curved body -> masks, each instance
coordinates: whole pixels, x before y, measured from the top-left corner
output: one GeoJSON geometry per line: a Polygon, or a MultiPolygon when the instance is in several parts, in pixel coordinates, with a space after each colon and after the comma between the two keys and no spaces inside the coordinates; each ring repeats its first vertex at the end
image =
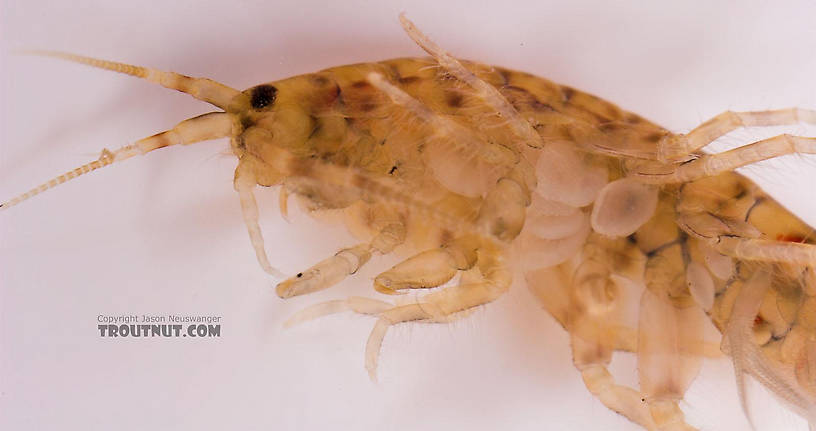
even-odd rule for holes
{"type": "Polygon", "coordinates": [[[182,122],[174,128],[113,151],[105,150],[97,159],[3,204],[3,210],[68,180],[119,161],[162,148],[229,136],[238,164],[235,181],[250,239],[263,270],[279,275],[266,256],[253,189],[257,186],[282,186],[282,211],[293,194],[310,210],[337,214],[362,242],[343,249],[277,285],[277,295],[286,298],[325,289],[356,273],[375,254],[401,253],[410,257],[374,278],[374,289],[387,296],[413,289],[434,289],[413,302],[354,297],[316,304],[290,318],[292,324],[345,310],[377,318],[366,348],[366,369],[375,379],[380,346],[389,327],[406,322],[449,323],[506,293],[517,271],[547,309],[571,335],[574,361],[590,391],[610,408],[647,429],[674,430],[691,429],[678,406],[705,356],[716,356],[718,342],[704,339],[702,329],[706,313],[724,334],[723,349],[733,358],[740,388],[745,375],[752,375],[796,408],[806,419],[813,420],[816,350],[811,334],[815,325],[814,230],[791,215],[733,168],[789,153],[814,153],[812,139],[783,135],[720,154],[703,154],[701,147],[738,127],[816,122],[815,112],[798,109],[744,113],[726,112],[685,135],[677,135],[593,96],[522,72],[457,61],[403,19],[407,33],[434,58],[397,60],[346,66],[256,86],[241,92],[210,80],[59,53],[45,54],[134,75],[189,94],[222,109],[182,122]],[[619,385],[607,369],[613,351],[632,351],[638,354],[640,389],[619,385]],[[636,324],[626,312],[640,308],[636,324]]]}

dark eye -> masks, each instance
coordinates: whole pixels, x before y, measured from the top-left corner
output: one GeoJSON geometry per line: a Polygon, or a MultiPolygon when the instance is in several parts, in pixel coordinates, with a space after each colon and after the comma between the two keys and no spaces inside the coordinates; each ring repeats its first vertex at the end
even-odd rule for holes
{"type": "Polygon", "coordinates": [[[274,86],[268,85],[260,85],[252,90],[251,100],[250,103],[252,108],[259,109],[266,107],[274,103],[276,98],[277,90],[274,86]]]}

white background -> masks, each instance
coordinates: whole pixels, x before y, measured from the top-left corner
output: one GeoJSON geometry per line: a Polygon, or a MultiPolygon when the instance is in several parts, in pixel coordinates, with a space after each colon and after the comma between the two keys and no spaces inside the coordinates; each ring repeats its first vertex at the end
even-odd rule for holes
{"type": "MultiPolygon", "coordinates": [[[[356,294],[374,296],[370,280],[391,263],[378,259],[349,282],[331,290],[285,302],[273,295],[272,283],[256,265],[231,184],[235,162],[223,141],[165,150],[83,177],[0,215],[0,429],[398,429],[627,430],[636,428],[592,399],[572,367],[566,336],[521,286],[468,319],[450,326],[400,326],[384,340],[378,384],[370,383],[363,367],[363,347],[373,320],[358,316],[336,316],[284,331],[280,325],[290,314],[312,303],[356,294]],[[101,339],[96,330],[97,314],[216,314],[224,317],[220,339],[101,339]]],[[[10,50],[36,48],[62,50],[209,77],[238,89],[334,65],[422,54],[400,30],[396,16],[402,10],[436,41],[459,57],[525,70],[594,93],[681,133],[725,109],[752,110],[798,106],[816,109],[816,9],[811,2],[710,2],[532,2],[222,1],[190,2],[2,1],[0,13],[2,133],[0,137],[0,198],[6,199],[57,174],[96,158],[103,147],[115,148],[211,109],[188,97],[131,78],[54,60],[13,54],[10,50]]],[[[295,213],[293,226],[279,219],[275,190],[263,190],[260,197],[270,259],[287,273],[295,273],[354,240],[295,213]]],[[[683,404],[690,422],[705,429],[748,429],[737,402],[730,364],[722,360],[708,362],[683,404]]],[[[812,160],[794,159],[753,169],[766,187],[810,223],[816,222],[812,160]]],[[[800,420],[765,400],[759,423],[763,429],[805,429],[800,420]]],[[[622,380],[634,384],[631,357],[612,363],[622,380]]],[[[727,140],[732,146],[765,136],[749,130],[727,140]]],[[[801,126],[786,130],[805,134],[801,126]]]]}

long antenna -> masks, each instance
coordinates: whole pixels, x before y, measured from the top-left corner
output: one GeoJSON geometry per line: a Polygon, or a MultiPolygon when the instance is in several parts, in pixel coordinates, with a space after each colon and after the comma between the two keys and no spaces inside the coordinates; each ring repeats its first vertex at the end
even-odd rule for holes
{"type": "Polygon", "coordinates": [[[103,149],[99,158],[56,177],[0,205],[0,211],[5,210],[45,191],[75,178],[111,164],[117,162],[161,148],[174,145],[185,145],[232,135],[232,119],[230,114],[223,112],[213,112],[182,121],[172,129],[159,133],[113,151],[103,149]]]}
{"type": "Polygon", "coordinates": [[[204,101],[222,109],[226,110],[233,98],[242,93],[218,82],[205,78],[195,78],[173,72],[167,72],[151,68],[104,60],[64,52],[41,50],[28,50],[21,53],[56,58],[129,75],[141,78],[168,88],[188,94],[197,99],[204,101]]]}
{"type": "MultiPolygon", "coordinates": [[[[104,149],[99,158],[56,177],[0,205],[0,210],[4,210],[56,186],[80,176],[125,159],[171,145],[186,144],[223,137],[231,135],[232,122],[227,113],[214,112],[183,121],[172,129],[141,140],[114,151],[104,149]]],[[[195,78],[173,72],[167,72],[146,67],[138,66],[56,51],[30,50],[21,53],[56,58],[129,75],[144,79],[162,86],[188,94],[195,98],[211,104],[226,111],[235,98],[241,95],[240,91],[206,78],[195,78]]]]}

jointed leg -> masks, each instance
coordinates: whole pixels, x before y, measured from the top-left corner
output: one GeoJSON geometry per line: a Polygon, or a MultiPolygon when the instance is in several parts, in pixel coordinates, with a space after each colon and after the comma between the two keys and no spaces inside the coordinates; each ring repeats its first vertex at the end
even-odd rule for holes
{"type": "Polygon", "coordinates": [[[636,173],[638,179],[644,182],[657,184],[686,182],[705,177],[714,176],[724,172],[756,162],[789,154],[816,154],[816,138],[801,137],[788,135],[781,135],[733,149],[722,153],[705,155],[693,161],[678,166],[672,172],[661,174],[636,173]]]}
{"type": "Polygon", "coordinates": [[[366,347],[365,359],[366,367],[372,380],[376,380],[376,372],[379,353],[382,342],[389,327],[404,322],[414,321],[435,322],[449,322],[457,314],[490,302],[497,298],[509,288],[512,278],[510,272],[503,266],[501,254],[496,250],[480,250],[478,266],[481,276],[479,281],[470,280],[466,283],[453,287],[443,289],[425,296],[418,303],[395,307],[380,313],[379,318],[367,342],[366,347]]]}
{"type": "Polygon", "coordinates": [[[321,303],[315,304],[300,311],[291,316],[284,324],[285,327],[289,327],[325,316],[350,311],[360,314],[371,315],[375,316],[395,306],[391,303],[362,297],[350,297],[343,300],[334,300],[321,303]]]}
{"type": "Polygon", "coordinates": [[[349,275],[353,274],[370,259],[372,251],[382,254],[390,253],[395,247],[403,242],[405,238],[405,227],[400,223],[394,223],[388,225],[380,231],[376,237],[369,243],[360,244],[354,247],[342,249],[333,256],[320,262],[308,269],[278,284],[276,291],[281,298],[286,298],[309,293],[325,289],[341,281],[349,275]]]}
{"type": "MultiPolygon", "coordinates": [[[[683,415],[674,399],[651,400],[642,392],[616,383],[607,368],[613,352],[622,350],[631,351],[640,349],[637,333],[620,324],[618,316],[627,301],[625,291],[613,289],[608,283],[610,273],[603,257],[595,255],[591,260],[586,260],[574,267],[572,261],[553,268],[542,269],[527,273],[527,282],[534,295],[541,299],[541,304],[570,332],[574,364],[581,373],[587,388],[607,407],[649,430],[688,430],[693,429],[684,422],[683,415]]],[[[649,354],[655,353],[655,349],[650,347],[649,354]]],[[[668,374],[674,370],[664,370],[668,374]]],[[[585,248],[585,257],[589,254],[585,248]]],[[[662,328],[653,330],[660,332],[662,328]]]]}
{"type": "MultiPolygon", "coordinates": [[[[607,368],[608,361],[584,364],[574,363],[580,372],[587,389],[594,395],[608,408],[649,430],[655,430],[656,426],[646,403],[642,401],[643,397],[639,392],[631,388],[617,384],[607,368]]],[[[584,351],[575,345],[580,342],[573,336],[573,357],[575,358],[584,351]]],[[[590,349],[591,345],[585,348],[590,349]]]]}
{"type": "Polygon", "coordinates": [[[707,121],[685,135],[676,135],[660,143],[660,160],[671,160],[682,157],[697,151],[724,135],[741,127],[757,127],[790,125],[800,123],[816,124],[816,111],[797,108],[750,112],[737,112],[727,111],[707,121]]]}
{"type": "Polygon", "coordinates": [[[478,239],[474,237],[463,237],[446,246],[422,252],[396,265],[389,270],[377,276],[374,281],[375,289],[381,293],[394,294],[399,290],[412,289],[432,288],[442,285],[454,277],[457,272],[470,269],[476,263],[477,255],[478,239]]]}
{"type": "Polygon", "coordinates": [[[711,240],[713,247],[721,254],[744,260],[771,262],[780,262],[805,265],[816,265],[816,245],[783,241],[778,241],[730,236],[722,236],[711,240]]]}
{"type": "Polygon", "coordinates": [[[250,239],[258,261],[263,270],[269,274],[277,278],[282,278],[284,274],[270,265],[265,249],[263,236],[258,222],[259,216],[258,208],[254,195],[253,190],[257,182],[254,175],[254,164],[252,160],[248,158],[244,158],[239,161],[239,165],[236,170],[234,182],[234,186],[239,195],[244,221],[246,225],[250,239]]]}
{"type": "Polygon", "coordinates": [[[389,327],[403,322],[414,321],[428,323],[446,323],[464,316],[475,307],[491,302],[507,290],[511,282],[510,272],[503,265],[500,250],[487,245],[479,249],[477,260],[475,244],[470,240],[462,239],[443,249],[431,250],[417,255],[397,265],[377,278],[381,284],[388,280],[387,288],[392,292],[398,289],[433,287],[445,283],[460,269],[473,268],[458,286],[445,288],[422,297],[419,302],[395,306],[384,302],[362,298],[349,298],[345,300],[331,301],[310,307],[298,313],[287,321],[287,326],[326,315],[350,310],[362,314],[375,315],[379,317],[366,344],[365,365],[372,379],[376,379],[377,361],[381,345],[389,327]]]}
{"type": "Polygon", "coordinates": [[[481,99],[497,111],[500,116],[508,121],[515,134],[528,146],[536,148],[544,147],[540,137],[529,122],[523,119],[515,109],[495,87],[480,79],[467,69],[461,63],[419,31],[411,21],[401,14],[400,21],[407,34],[423,49],[427,52],[445,69],[458,79],[473,88],[481,99]]]}

